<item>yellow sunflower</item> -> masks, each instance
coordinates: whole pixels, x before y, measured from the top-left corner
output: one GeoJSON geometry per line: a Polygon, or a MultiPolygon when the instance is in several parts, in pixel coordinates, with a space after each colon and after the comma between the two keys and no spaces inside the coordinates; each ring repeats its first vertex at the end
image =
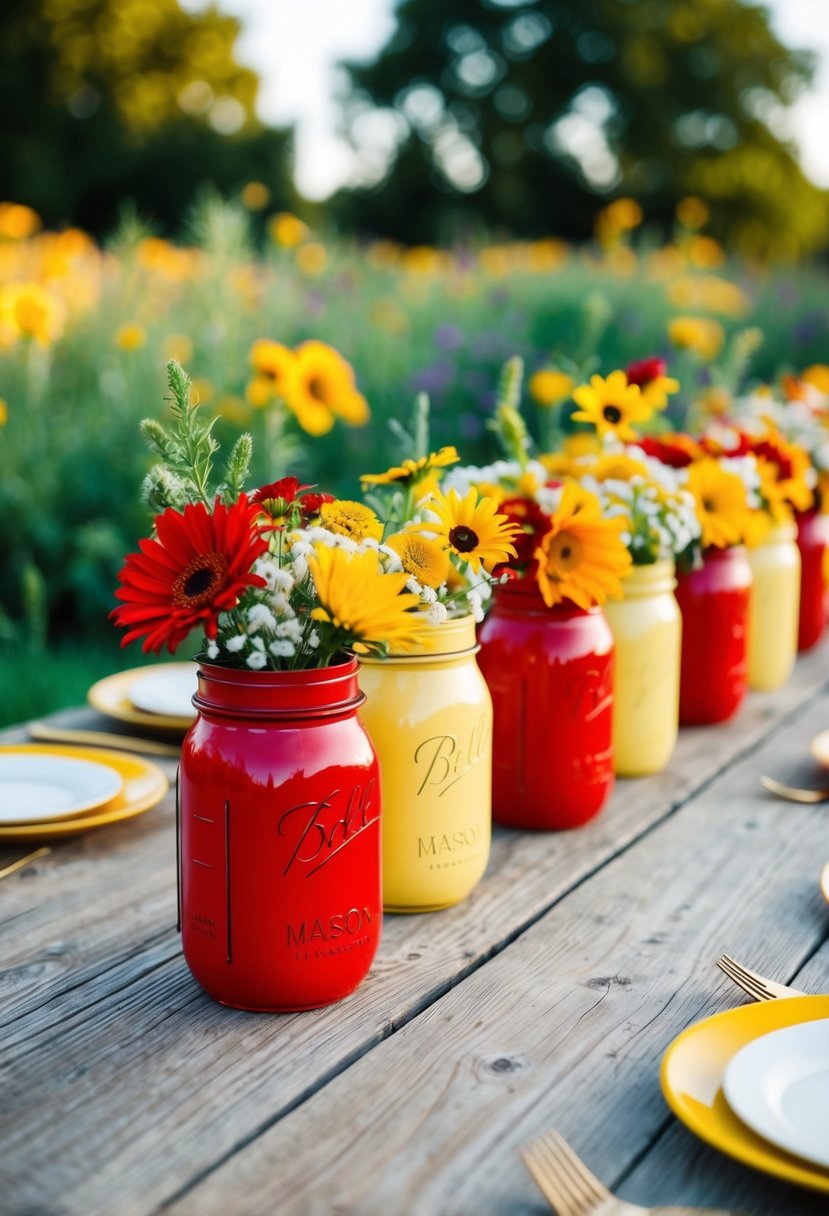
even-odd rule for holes
{"type": "Polygon", "coordinates": [[[414,644],[419,620],[411,611],[418,603],[418,596],[404,590],[408,576],[405,572],[393,574],[383,572],[375,551],[348,554],[343,549],[319,545],[308,562],[320,604],[310,612],[313,620],[330,625],[346,636],[346,644],[363,653],[372,647],[390,645],[404,649],[414,644]]]}
{"type": "Polygon", "coordinates": [[[266,339],[260,339],[254,342],[250,352],[250,362],[254,373],[246,388],[246,394],[249,404],[258,408],[265,406],[275,397],[286,399],[291,390],[291,385],[297,373],[297,358],[289,348],[277,342],[266,339]]]}
{"type": "Polygon", "coordinates": [[[360,479],[365,485],[384,484],[418,484],[434,470],[446,467],[459,461],[460,457],[454,446],[444,446],[436,453],[417,459],[405,459],[400,466],[393,466],[383,473],[362,475],[360,479]]]}
{"type": "Polygon", "coordinates": [[[438,518],[436,525],[430,522],[422,526],[422,530],[434,532],[448,549],[465,562],[477,573],[482,566],[487,570],[517,554],[511,541],[518,528],[503,515],[497,513],[497,503],[491,498],[479,498],[476,490],[472,487],[463,500],[454,489],[450,489],[448,496],[439,491],[429,500],[428,507],[438,518]]]}
{"type": "Polygon", "coordinates": [[[386,542],[399,556],[404,570],[422,584],[434,588],[441,586],[448,578],[451,563],[447,552],[441,545],[420,533],[404,532],[391,535],[386,542]]]}
{"type": "Polygon", "coordinates": [[[745,484],[737,474],[723,469],[718,460],[707,457],[694,463],[689,467],[687,488],[694,497],[697,517],[701,525],[703,546],[722,548],[741,543],[750,527],[749,508],[745,484]]]}
{"type": "Polygon", "coordinates": [[[312,435],[322,435],[331,430],[336,419],[340,418],[350,425],[361,426],[369,422],[370,412],[365,397],[357,390],[353,369],[337,351],[321,341],[312,340],[302,343],[296,350],[296,371],[284,393],[284,401],[295,414],[301,427],[312,435]]]}
{"type": "Polygon", "coordinates": [[[695,353],[705,360],[711,360],[717,357],[722,347],[725,337],[723,327],[715,320],[708,318],[683,315],[675,318],[668,324],[668,337],[679,349],[687,349],[695,353]]]}
{"type": "Polygon", "coordinates": [[[592,376],[590,385],[581,385],[573,391],[573,398],[581,408],[572,414],[573,420],[593,423],[600,438],[610,435],[627,442],[634,442],[638,436],[631,424],[647,421],[653,412],[651,406],[644,400],[638,385],[629,385],[625,373],[618,370],[613,372],[605,379],[597,375],[592,376]]]}
{"type": "Polygon", "coordinates": [[[348,500],[336,500],[320,504],[321,526],[334,533],[348,537],[358,543],[366,539],[382,540],[383,526],[373,510],[361,503],[348,500]]]}
{"type": "Polygon", "coordinates": [[[632,558],[620,535],[628,525],[622,517],[604,519],[598,497],[568,482],[563,489],[559,506],[551,519],[551,528],[533,554],[538,564],[537,579],[543,598],[549,607],[567,599],[584,609],[604,603],[608,597],[621,598],[623,594],[622,580],[631,568],[632,558]]]}

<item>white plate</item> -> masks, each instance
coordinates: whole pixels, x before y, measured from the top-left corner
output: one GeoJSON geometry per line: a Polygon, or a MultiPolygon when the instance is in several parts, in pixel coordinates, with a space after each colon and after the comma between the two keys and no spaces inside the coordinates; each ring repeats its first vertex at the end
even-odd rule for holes
{"type": "Polygon", "coordinates": [[[170,671],[161,668],[134,679],[128,690],[128,697],[133,706],[145,712],[191,719],[196,715],[191,700],[197,689],[197,669],[195,664],[171,666],[170,671]]]}
{"type": "Polygon", "coordinates": [[[760,1037],[737,1052],[727,1066],[723,1080],[723,1092],[733,1112],[754,1131],[777,1146],[818,1165],[829,1168],[829,1018],[785,1027],[760,1037]]]}
{"type": "Polygon", "coordinates": [[[0,824],[42,823],[47,820],[68,818],[102,806],[115,798],[122,788],[122,777],[116,770],[100,763],[54,755],[24,755],[0,754],[0,824]]]}

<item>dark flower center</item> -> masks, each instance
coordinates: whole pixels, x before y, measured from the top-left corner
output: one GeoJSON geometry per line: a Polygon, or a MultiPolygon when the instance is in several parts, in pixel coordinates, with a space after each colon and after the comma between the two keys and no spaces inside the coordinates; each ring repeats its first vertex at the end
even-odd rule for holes
{"type": "Polygon", "coordinates": [[[195,556],[188,564],[172,585],[172,602],[174,607],[194,609],[199,608],[210,602],[226,582],[228,571],[227,561],[220,554],[211,553],[195,556]]]}
{"type": "Polygon", "coordinates": [[[712,499],[708,498],[704,498],[702,502],[703,509],[708,513],[716,513],[716,503],[712,499]]]}
{"type": "Polygon", "coordinates": [[[622,412],[619,407],[612,405],[605,405],[602,412],[604,418],[609,424],[614,425],[618,424],[622,419],[622,412]]]}
{"type": "Polygon", "coordinates": [[[473,551],[479,545],[479,538],[475,531],[464,525],[458,525],[450,530],[448,534],[449,540],[451,544],[458,553],[465,553],[473,551]]]}
{"type": "Polygon", "coordinates": [[[326,402],[325,381],[318,376],[314,376],[309,379],[307,385],[308,391],[311,396],[320,401],[326,402]]]}

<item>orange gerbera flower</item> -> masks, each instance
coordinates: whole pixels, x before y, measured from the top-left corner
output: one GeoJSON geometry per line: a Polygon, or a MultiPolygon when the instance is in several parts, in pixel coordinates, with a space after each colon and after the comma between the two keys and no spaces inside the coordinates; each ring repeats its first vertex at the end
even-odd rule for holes
{"type": "Polygon", "coordinates": [[[603,518],[599,498],[572,483],[564,485],[559,506],[551,519],[551,526],[534,555],[538,563],[537,579],[544,600],[550,607],[566,599],[585,609],[604,603],[608,597],[621,598],[623,594],[622,580],[631,568],[632,558],[620,535],[628,525],[622,517],[603,518]]]}

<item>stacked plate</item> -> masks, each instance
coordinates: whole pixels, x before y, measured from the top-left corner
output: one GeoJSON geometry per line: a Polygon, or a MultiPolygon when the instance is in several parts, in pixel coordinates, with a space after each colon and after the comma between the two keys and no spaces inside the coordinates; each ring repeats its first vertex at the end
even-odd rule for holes
{"type": "Polygon", "coordinates": [[[88,694],[89,703],[100,712],[123,722],[165,732],[185,733],[196,715],[191,700],[197,689],[197,668],[194,662],[184,662],[141,667],[112,675],[94,684],[88,694]]]}
{"type": "Polygon", "coordinates": [[[70,835],[129,818],[148,810],[162,799],[168,788],[167,778],[157,766],[139,757],[101,748],[31,744],[0,746],[0,839],[46,839],[70,835]]]}
{"type": "Polygon", "coordinates": [[[663,1092],[675,1115],[702,1139],[745,1164],[781,1178],[820,1191],[829,1192],[829,996],[806,996],[773,1000],[729,1010],[713,1016],[687,1029],[674,1041],[663,1059],[661,1074],[663,1092]]]}

